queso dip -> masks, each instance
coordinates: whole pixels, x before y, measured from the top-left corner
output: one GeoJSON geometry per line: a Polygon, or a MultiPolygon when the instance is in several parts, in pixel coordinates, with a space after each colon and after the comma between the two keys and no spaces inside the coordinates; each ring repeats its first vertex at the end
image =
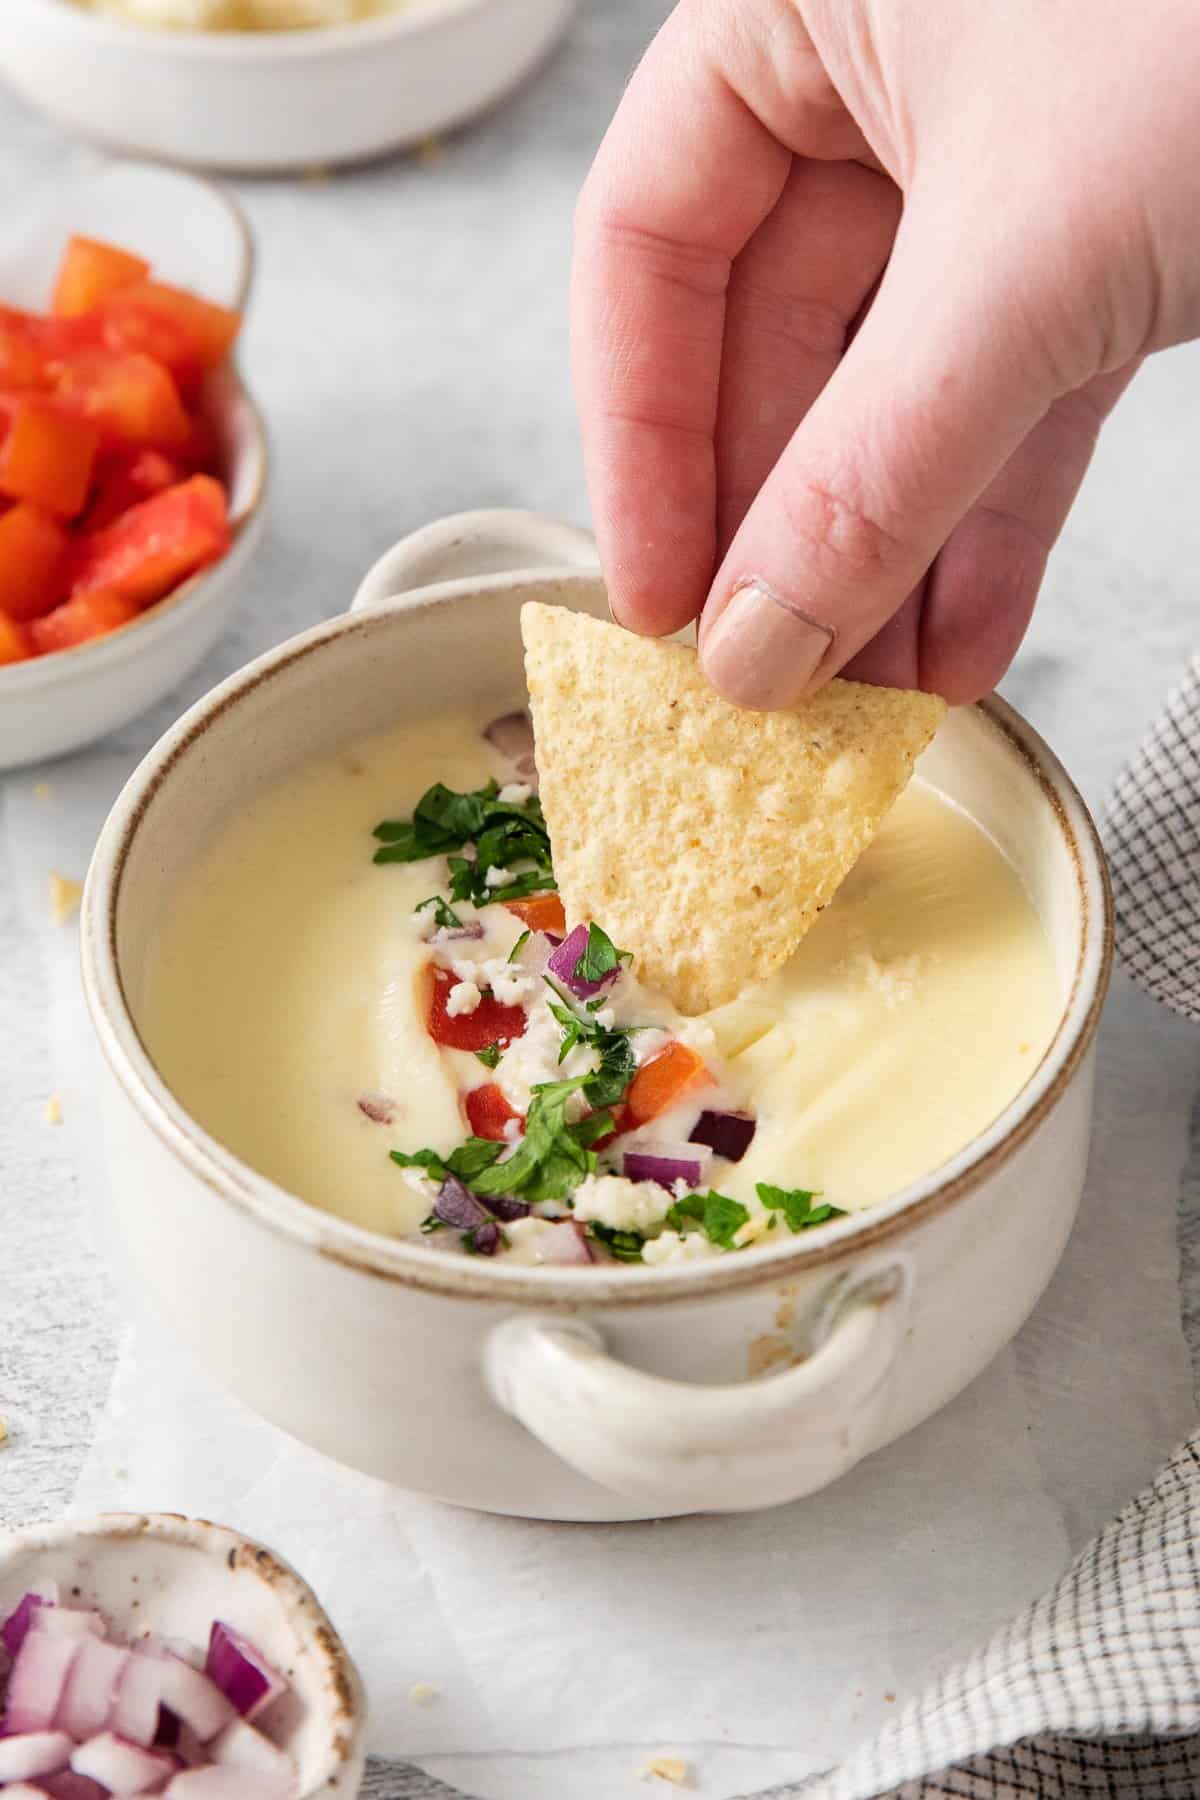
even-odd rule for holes
{"type": "Polygon", "coordinates": [[[446,718],[380,735],[289,777],[234,820],[200,856],[159,940],[138,1009],[147,1046],[173,1093],[212,1134],[254,1168],[311,1203],[379,1232],[530,1262],[666,1262],[738,1252],[871,1206],[956,1154],[1006,1107],[1040,1060],[1056,1028],[1060,999],[1049,947],[1031,903],[1002,853],[971,820],[915,778],[790,962],[761,986],[700,1018],[684,1018],[644,986],[598,920],[568,931],[556,898],[528,758],[500,752],[471,717],[446,718]],[[522,851],[507,864],[487,854],[488,832],[522,851]]]}

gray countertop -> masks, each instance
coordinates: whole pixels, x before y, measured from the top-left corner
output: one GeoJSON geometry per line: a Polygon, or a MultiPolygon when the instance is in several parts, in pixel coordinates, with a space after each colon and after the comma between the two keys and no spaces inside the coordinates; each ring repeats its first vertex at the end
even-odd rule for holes
{"type": "MultiPolygon", "coordinates": [[[[566,304],[572,201],[629,70],[667,7],[659,0],[586,0],[570,39],[531,86],[503,110],[445,144],[441,155],[398,159],[334,178],[238,183],[258,244],[257,276],[242,361],[270,425],[273,461],[269,541],[252,570],[231,632],[182,691],[113,740],[123,752],[146,747],[187,703],[263,647],[345,607],[365,567],[393,540],[433,517],[473,506],[515,504],[586,521],[586,500],[569,383],[566,304]]],[[[1200,510],[1194,499],[1200,440],[1200,346],[1163,355],[1142,373],[1111,423],[1048,577],[1038,616],[1004,690],[1053,744],[1095,804],[1200,637],[1200,510]]],[[[20,1443],[0,1455],[0,1516],[9,1523],[62,1510],[69,1498],[114,1357],[111,1300],[85,1233],[77,1179],[64,1135],[46,1128],[43,1106],[54,1083],[46,1028],[49,983],[13,884],[0,863],[0,1222],[4,1247],[0,1331],[0,1415],[21,1417],[20,1443]]],[[[7,216],[96,155],[0,93],[0,191],[7,216]]],[[[1185,1247],[1190,1313],[1200,1315],[1200,1180],[1193,1178],[1185,1247]]],[[[415,1775],[391,1778],[379,1793],[449,1792],[415,1775]]]]}

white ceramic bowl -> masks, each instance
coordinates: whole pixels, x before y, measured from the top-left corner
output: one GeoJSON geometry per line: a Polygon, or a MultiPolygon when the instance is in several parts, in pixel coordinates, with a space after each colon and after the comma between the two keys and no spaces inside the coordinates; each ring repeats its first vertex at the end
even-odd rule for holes
{"type": "Polygon", "coordinates": [[[0,10],[0,70],[20,91],[65,125],[118,148],[212,169],[269,172],[367,159],[453,127],[486,109],[522,81],[540,62],[566,27],[576,0],[440,0],[351,24],[292,32],[193,32],[145,28],[83,11],[68,0],[3,0],[0,10]]]}
{"type": "MultiPolygon", "coordinates": [[[[230,553],[129,624],[89,644],[0,668],[0,771],[79,748],[124,724],[167,695],[208,653],[225,626],[263,529],[267,460],[265,427],[232,365],[209,376],[201,400],[223,450],[234,539],[230,553]]],[[[8,226],[0,239],[0,302],[44,310],[65,241],[74,230],[115,242],[148,258],[161,278],[226,306],[245,306],[254,261],[248,227],[229,195],[207,181],[166,169],[118,162],[90,179],[42,193],[23,233],[8,226]]]]}
{"type": "Polygon", "coordinates": [[[936,1410],[973,1379],[1025,1320],[1057,1264],[1081,1195],[1089,1138],[1094,1035],[1111,964],[1110,903],[1101,850],[1083,801],[1044,742],[1001,701],[952,712],[921,762],[921,775],[979,821],[1015,865],[1041,914],[1054,953],[1062,1020],[1043,1062],[998,1119],[952,1160],[879,1206],[768,1250],[661,1268],[535,1268],[470,1258],[372,1234],[309,1206],[246,1167],[185,1112],[155,1070],[138,1036],[137,1005],[149,948],[200,843],[286,771],[404,717],[417,722],[453,703],[503,713],[525,696],[518,610],[527,597],[604,614],[607,600],[586,535],[531,515],[479,513],[431,526],[389,553],[363,583],[355,610],[262,656],[194,707],[147,757],[116,804],[94,853],[83,910],[84,981],[104,1060],[107,1151],[118,1218],[137,1278],[216,1378],[291,1434],[374,1476],[471,1506],[532,1516],[605,1519],[766,1506],[814,1491],[936,1410]]]}
{"type": "Polygon", "coordinates": [[[214,1617],[239,1628],[291,1681],[291,1691],[264,1716],[263,1730],[295,1758],[303,1799],[318,1795],[355,1800],[365,1763],[366,1703],[358,1672],[312,1591],[297,1573],[262,1546],[224,1527],[171,1514],[113,1514],[0,1533],[0,1619],[7,1616],[25,1592],[45,1577],[57,1580],[64,1603],[101,1611],[117,1641],[132,1641],[148,1632],[185,1641],[203,1652],[214,1617]]]}

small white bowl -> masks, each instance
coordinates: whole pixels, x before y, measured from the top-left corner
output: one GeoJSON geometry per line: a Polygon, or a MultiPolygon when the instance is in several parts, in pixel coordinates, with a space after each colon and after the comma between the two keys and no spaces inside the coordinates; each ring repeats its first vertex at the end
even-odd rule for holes
{"type": "Polygon", "coordinates": [[[427,0],[419,6],[348,24],[300,31],[206,32],[148,28],[87,12],[67,0],[4,0],[0,10],[0,71],[33,102],[70,127],[118,148],[212,169],[267,172],[364,160],[418,141],[479,114],[516,86],[535,68],[563,32],[575,8],[575,0],[427,0]]]}
{"type": "MultiPolygon", "coordinates": [[[[226,556],[124,627],[86,645],[0,668],[0,771],[72,751],[125,724],[169,693],[207,654],[223,630],[263,531],[267,457],[265,426],[231,364],[208,377],[201,401],[222,445],[235,540],[226,556]]],[[[44,192],[25,234],[11,233],[0,240],[0,302],[44,310],[57,263],[69,234],[77,231],[115,242],[148,258],[161,278],[226,306],[244,308],[254,261],[248,227],[228,193],[204,179],[143,164],[117,163],[83,182],[44,192]]]]}
{"type": "Polygon", "coordinates": [[[350,1800],[358,1793],[365,1762],[366,1702],[359,1674],[313,1592],[294,1570],[264,1547],[224,1527],[171,1514],[112,1514],[33,1527],[0,1536],[0,1618],[7,1617],[24,1593],[48,1576],[58,1582],[63,1602],[100,1611],[117,1639],[131,1642],[149,1632],[206,1648],[212,1619],[219,1618],[239,1629],[290,1680],[290,1692],[270,1709],[261,1728],[295,1759],[302,1796],[337,1796],[350,1800]]]}

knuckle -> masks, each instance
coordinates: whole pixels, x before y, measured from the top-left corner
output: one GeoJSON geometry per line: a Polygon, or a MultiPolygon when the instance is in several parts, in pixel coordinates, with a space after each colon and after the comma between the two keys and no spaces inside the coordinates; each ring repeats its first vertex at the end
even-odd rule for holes
{"type": "Polygon", "coordinates": [[[903,561],[911,550],[908,542],[891,523],[868,506],[853,484],[844,480],[834,481],[810,474],[791,484],[784,495],[784,514],[792,534],[836,571],[839,567],[853,575],[886,568],[903,561]]]}

